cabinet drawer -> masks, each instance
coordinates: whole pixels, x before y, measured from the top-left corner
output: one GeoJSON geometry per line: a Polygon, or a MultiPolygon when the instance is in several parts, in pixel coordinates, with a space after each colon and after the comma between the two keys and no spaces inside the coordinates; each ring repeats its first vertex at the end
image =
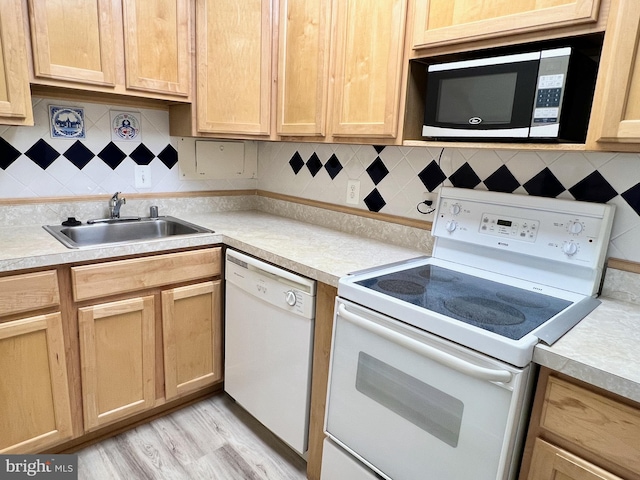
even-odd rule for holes
{"type": "Polygon", "coordinates": [[[73,296],[76,301],[84,300],[160,286],[174,283],[190,281],[219,275],[221,271],[221,258],[220,247],[209,249],[199,250],[162,255],[75,267],[71,268],[73,296]]]}
{"type": "Polygon", "coordinates": [[[57,275],[56,271],[48,271],[18,275],[0,278],[0,316],[3,316],[35,310],[59,305],[60,301],[57,275]]]}
{"type": "Polygon", "coordinates": [[[640,472],[640,457],[637,452],[640,444],[640,410],[551,376],[548,381],[540,424],[544,428],[601,457],[610,460],[623,467],[635,472],[640,472]]]}

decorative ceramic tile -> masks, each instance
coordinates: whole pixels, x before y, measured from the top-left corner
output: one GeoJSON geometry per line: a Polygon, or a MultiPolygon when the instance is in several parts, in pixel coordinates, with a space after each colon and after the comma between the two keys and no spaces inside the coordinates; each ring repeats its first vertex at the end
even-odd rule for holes
{"type": "Polygon", "coordinates": [[[111,140],[114,142],[142,142],[142,129],[141,115],[137,112],[110,111],[110,122],[111,140]]]}
{"type": "Polygon", "coordinates": [[[50,131],[51,138],[63,138],[80,139],[85,138],[85,128],[84,109],[80,107],[72,107],[49,105],[50,131]]]}

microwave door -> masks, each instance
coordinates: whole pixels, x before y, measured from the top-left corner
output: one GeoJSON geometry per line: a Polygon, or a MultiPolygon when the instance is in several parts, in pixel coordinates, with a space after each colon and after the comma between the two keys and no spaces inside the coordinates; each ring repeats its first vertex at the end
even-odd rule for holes
{"type": "Polygon", "coordinates": [[[429,70],[427,78],[427,89],[423,135],[433,137],[524,138],[528,137],[535,96],[538,71],[539,59],[482,65],[476,65],[472,62],[455,62],[455,68],[429,70]]]}

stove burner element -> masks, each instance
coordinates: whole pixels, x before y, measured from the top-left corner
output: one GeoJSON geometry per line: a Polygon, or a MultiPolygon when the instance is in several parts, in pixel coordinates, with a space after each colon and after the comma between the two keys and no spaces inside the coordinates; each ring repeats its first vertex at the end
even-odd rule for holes
{"type": "Polygon", "coordinates": [[[405,295],[422,295],[425,291],[425,287],[417,283],[409,281],[404,280],[392,279],[382,280],[377,282],[377,286],[381,289],[385,291],[405,295]]]}
{"type": "Polygon", "coordinates": [[[450,282],[454,281],[458,279],[452,272],[445,271],[445,269],[433,269],[430,265],[425,268],[420,270],[418,273],[418,275],[427,280],[438,282],[450,282]]]}
{"type": "Polygon", "coordinates": [[[534,308],[544,308],[549,306],[549,301],[543,296],[534,296],[528,291],[514,291],[510,292],[496,292],[496,295],[500,300],[523,307],[534,308]]]}
{"type": "Polygon", "coordinates": [[[445,307],[452,313],[473,321],[484,324],[501,325],[514,325],[519,324],[525,321],[525,317],[523,313],[511,306],[494,300],[479,297],[469,296],[449,298],[444,300],[445,307]]]}

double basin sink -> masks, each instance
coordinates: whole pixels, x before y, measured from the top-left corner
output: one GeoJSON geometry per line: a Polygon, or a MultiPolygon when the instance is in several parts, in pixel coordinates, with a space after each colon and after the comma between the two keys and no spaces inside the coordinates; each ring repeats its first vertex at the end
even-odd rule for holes
{"type": "Polygon", "coordinates": [[[168,238],[179,236],[208,233],[214,233],[210,230],[170,216],[163,216],[155,218],[145,218],[113,219],[97,221],[91,223],[76,225],[65,225],[46,226],[42,227],[68,248],[77,248],[112,245],[148,240],[168,238]]]}

